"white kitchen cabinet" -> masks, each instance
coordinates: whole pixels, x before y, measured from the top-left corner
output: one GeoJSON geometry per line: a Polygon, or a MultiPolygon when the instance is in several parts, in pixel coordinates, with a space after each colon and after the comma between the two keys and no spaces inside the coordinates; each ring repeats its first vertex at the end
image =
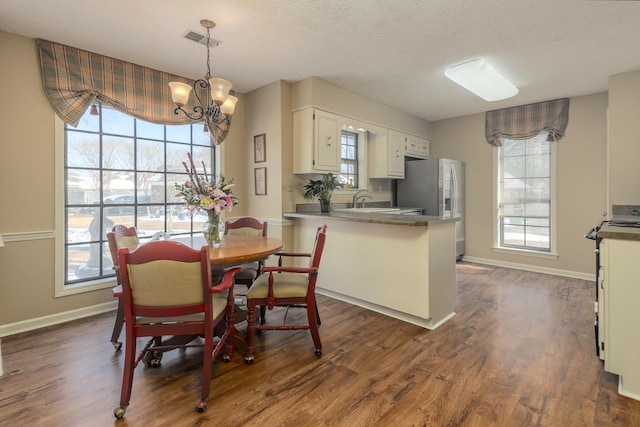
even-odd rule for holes
{"type": "Polygon", "coordinates": [[[406,135],[405,148],[405,156],[410,157],[425,159],[429,159],[429,148],[430,142],[426,139],[410,135],[406,135]]]}
{"type": "Polygon", "coordinates": [[[619,382],[618,393],[640,401],[640,341],[639,337],[640,323],[640,312],[638,308],[640,299],[640,240],[623,240],[612,238],[604,238],[600,244],[600,254],[603,267],[603,289],[605,310],[599,314],[604,316],[604,334],[604,367],[606,371],[619,375],[619,382]]]}
{"type": "Polygon", "coordinates": [[[340,173],[341,128],[344,120],[339,116],[316,109],[308,108],[294,112],[293,119],[293,139],[294,173],[340,173]]]}
{"type": "Polygon", "coordinates": [[[397,132],[378,127],[370,128],[368,151],[369,178],[389,178],[400,179],[404,178],[404,155],[405,135],[397,132]]]}

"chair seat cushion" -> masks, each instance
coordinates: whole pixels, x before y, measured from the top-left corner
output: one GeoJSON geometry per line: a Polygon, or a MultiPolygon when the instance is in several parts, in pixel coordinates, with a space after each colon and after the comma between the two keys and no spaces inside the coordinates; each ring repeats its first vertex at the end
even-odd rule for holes
{"type": "MultiPolygon", "coordinates": [[[[307,293],[309,279],[307,274],[285,273],[273,273],[274,281],[274,298],[306,297],[307,293]]],[[[253,284],[249,289],[246,296],[249,299],[260,299],[268,297],[268,282],[269,274],[265,273],[256,279],[253,284]]]]}
{"type": "MultiPolygon", "coordinates": [[[[138,317],[136,320],[136,324],[147,324],[168,323],[191,322],[200,322],[204,320],[204,314],[202,313],[182,316],[162,317],[138,317]]],[[[227,291],[211,295],[213,316],[214,319],[222,313],[226,308],[227,303],[228,291],[227,291]]]]}

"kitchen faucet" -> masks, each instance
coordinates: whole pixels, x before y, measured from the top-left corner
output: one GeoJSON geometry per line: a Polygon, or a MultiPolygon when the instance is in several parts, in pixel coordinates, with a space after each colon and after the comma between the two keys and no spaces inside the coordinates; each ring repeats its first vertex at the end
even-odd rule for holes
{"type": "Polygon", "coordinates": [[[365,207],[364,206],[364,199],[371,199],[373,198],[369,195],[364,194],[366,195],[359,196],[359,194],[365,192],[365,190],[360,190],[362,191],[358,191],[353,195],[352,206],[353,208],[357,208],[358,201],[362,202],[361,203],[361,208],[365,207]]]}

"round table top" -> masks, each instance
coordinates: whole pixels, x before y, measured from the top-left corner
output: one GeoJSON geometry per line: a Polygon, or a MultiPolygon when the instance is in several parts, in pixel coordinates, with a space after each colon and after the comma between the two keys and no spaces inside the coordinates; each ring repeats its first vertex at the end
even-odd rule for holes
{"type": "Polygon", "coordinates": [[[231,235],[223,236],[220,247],[210,247],[210,258],[212,267],[237,265],[254,262],[266,259],[269,256],[282,250],[283,246],[283,241],[279,239],[268,237],[238,236],[231,235]]]}

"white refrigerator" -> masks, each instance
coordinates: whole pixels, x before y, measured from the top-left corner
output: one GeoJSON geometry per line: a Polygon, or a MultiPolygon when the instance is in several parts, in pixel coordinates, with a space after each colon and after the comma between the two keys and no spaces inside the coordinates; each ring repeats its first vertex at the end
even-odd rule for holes
{"type": "Polygon", "coordinates": [[[453,217],[461,219],[456,224],[456,256],[458,260],[462,259],[465,251],[464,185],[465,175],[464,162],[445,158],[418,160],[407,160],[405,164],[405,178],[397,180],[396,193],[396,203],[397,207],[423,208],[423,215],[441,216],[447,218],[453,217]]]}

